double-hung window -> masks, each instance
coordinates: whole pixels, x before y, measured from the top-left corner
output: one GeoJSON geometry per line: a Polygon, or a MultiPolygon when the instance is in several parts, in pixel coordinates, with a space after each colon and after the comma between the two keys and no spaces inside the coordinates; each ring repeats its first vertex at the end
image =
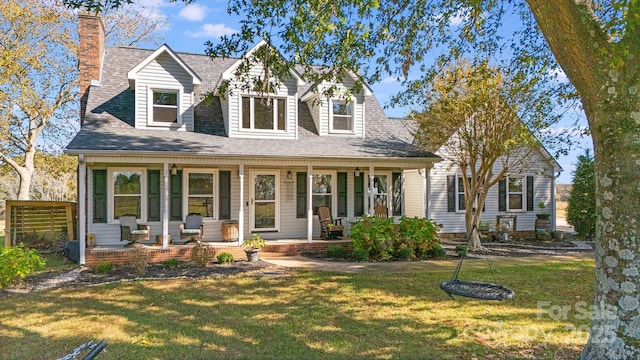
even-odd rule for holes
{"type": "Polygon", "coordinates": [[[465,177],[459,176],[457,178],[457,195],[456,193],[457,199],[457,210],[460,211],[465,211],[466,209],[465,196],[464,183],[463,184],[464,178],[465,177]]]}
{"type": "Polygon", "coordinates": [[[209,170],[185,169],[184,174],[186,190],[184,195],[186,199],[186,214],[199,214],[206,218],[216,218],[215,210],[216,190],[215,184],[216,172],[209,170]]]}
{"type": "Polygon", "coordinates": [[[139,219],[143,219],[143,211],[145,203],[145,197],[142,195],[146,193],[145,178],[145,172],[143,169],[129,168],[123,168],[121,169],[111,169],[110,188],[111,198],[110,196],[112,221],[117,220],[120,216],[127,215],[134,215],[139,219]]]}
{"type": "Polygon", "coordinates": [[[312,206],[314,214],[318,214],[318,208],[321,206],[326,206],[332,209],[333,199],[332,174],[314,174],[312,181],[312,206]]]}
{"type": "Polygon", "coordinates": [[[281,98],[249,97],[242,97],[242,129],[251,130],[273,130],[286,131],[286,100],[281,98]]]}
{"type": "Polygon", "coordinates": [[[150,98],[149,101],[150,105],[148,109],[149,113],[149,121],[150,125],[161,126],[170,126],[176,124],[181,124],[181,116],[179,110],[180,99],[181,91],[178,89],[149,89],[150,98]]]}
{"type": "Polygon", "coordinates": [[[524,210],[524,186],[525,182],[523,177],[508,177],[507,180],[507,188],[508,210],[524,210]]]}
{"type": "Polygon", "coordinates": [[[330,104],[330,108],[331,112],[330,117],[331,132],[344,132],[353,133],[353,102],[348,102],[340,100],[332,100],[330,104]]]}

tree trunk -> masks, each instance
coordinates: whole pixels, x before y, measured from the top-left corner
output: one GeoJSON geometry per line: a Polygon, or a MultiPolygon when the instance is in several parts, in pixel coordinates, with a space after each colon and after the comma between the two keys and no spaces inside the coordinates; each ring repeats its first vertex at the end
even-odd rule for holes
{"type": "MultiPolygon", "coordinates": [[[[591,127],[595,152],[597,217],[596,234],[596,287],[592,320],[589,340],[581,355],[581,359],[640,359],[640,306],[638,294],[640,290],[640,129],[640,102],[636,97],[631,101],[622,96],[623,100],[610,99],[606,104],[597,105],[598,111],[588,115],[591,121],[600,125],[591,127]]],[[[619,92],[636,92],[631,87],[619,84],[619,92]]]]}
{"type": "Polygon", "coordinates": [[[14,169],[18,172],[20,178],[19,183],[18,200],[31,200],[30,192],[32,180],[34,172],[34,161],[36,150],[34,146],[30,146],[24,155],[24,166],[13,165],[14,169]]]}

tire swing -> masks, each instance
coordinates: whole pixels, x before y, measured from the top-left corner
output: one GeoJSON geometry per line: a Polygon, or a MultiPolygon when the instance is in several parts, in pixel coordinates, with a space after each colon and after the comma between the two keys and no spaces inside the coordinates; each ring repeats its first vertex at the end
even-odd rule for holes
{"type": "MultiPolygon", "coordinates": [[[[454,272],[453,277],[450,281],[444,281],[440,283],[440,288],[447,293],[453,299],[453,295],[484,300],[512,300],[515,294],[513,290],[507,288],[498,283],[494,266],[486,250],[485,255],[495,283],[463,280],[457,279],[466,254],[466,252],[462,255],[454,272]]],[[[475,224],[474,224],[468,238],[467,250],[471,242],[474,231],[479,232],[475,224]]]]}

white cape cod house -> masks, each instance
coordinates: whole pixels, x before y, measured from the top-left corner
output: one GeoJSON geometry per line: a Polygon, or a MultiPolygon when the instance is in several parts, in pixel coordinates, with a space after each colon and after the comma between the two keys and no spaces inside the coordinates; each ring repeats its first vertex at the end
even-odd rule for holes
{"type": "MultiPolygon", "coordinates": [[[[96,245],[122,245],[118,217],[127,214],[135,215],[138,222],[150,225],[152,236],[162,236],[164,250],[169,246],[169,235],[179,239],[179,226],[191,212],[204,216],[204,241],[222,241],[221,224],[227,220],[237,220],[239,229],[238,245],[254,231],[267,239],[306,239],[309,243],[320,235],[317,207],[323,205],[329,206],[334,217],[354,218],[373,212],[373,204],[385,204],[389,216],[425,216],[425,208],[406,208],[404,172],[426,169],[425,177],[440,157],[413,147],[411,135],[404,122],[387,118],[377,100],[366,86],[348,102],[338,98],[325,98],[317,91],[323,84],[310,84],[294,72],[269,94],[269,102],[263,99],[264,95],[249,91],[233,91],[205,102],[203,95],[213,91],[225,80],[234,81],[233,74],[241,59],[213,59],[204,55],[176,53],[166,44],[155,50],[104,47],[104,24],[99,16],[81,12],[79,25],[80,39],[79,59],[81,102],[81,129],[65,150],[79,159],[79,216],[80,264],[84,263],[86,233],[95,234],[96,245]]],[[[348,74],[337,86],[350,88],[355,80],[348,74]]]]}

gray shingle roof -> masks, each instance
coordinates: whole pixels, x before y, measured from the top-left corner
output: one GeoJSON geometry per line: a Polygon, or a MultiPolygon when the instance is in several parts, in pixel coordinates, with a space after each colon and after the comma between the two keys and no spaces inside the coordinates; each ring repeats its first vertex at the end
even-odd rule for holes
{"type": "MultiPolygon", "coordinates": [[[[367,96],[365,110],[366,132],[365,138],[333,136],[319,136],[306,103],[299,103],[298,140],[229,138],[225,135],[220,101],[216,99],[210,104],[203,104],[200,95],[196,98],[195,125],[195,132],[135,129],[134,124],[134,94],[129,87],[126,73],[154,51],[150,50],[111,47],[106,49],[100,86],[91,88],[88,99],[87,111],[83,127],[67,147],[68,152],[74,154],[88,151],[123,152],[178,152],[217,156],[264,156],[297,158],[301,157],[338,158],[438,158],[434,154],[415,148],[412,144],[413,138],[403,120],[388,120],[375,96],[367,96]]],[[[211,92],[224,71],[238,59],[212,59],[204,55],[177,53],[179,57],[202,78],[199,93],[211,92]]]]}

